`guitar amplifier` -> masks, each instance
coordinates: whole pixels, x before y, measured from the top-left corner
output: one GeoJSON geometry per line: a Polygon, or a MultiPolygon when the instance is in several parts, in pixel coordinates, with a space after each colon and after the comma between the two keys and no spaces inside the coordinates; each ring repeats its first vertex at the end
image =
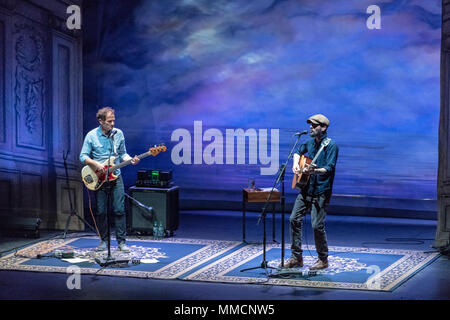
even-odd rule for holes
{"type": "Polygon", "coordinates": [[[128,188],[132,197],[146,206],[152,207],[153,212],[150,214],[141,208],[133,201],[131,201],[130,216],[128,220],[131,231],[135,231],[152,233],[152,230],[154,222],[162,223],[166,234],[170,236],[173,235],[173,231],[177,230],[179,225],[179,187],[176,186],[169,189],[155,188],[133,187],[128,188]]]}
{"type": "Polygon", "coordinates": [[[136,187],[143,187],[166,188],[170,188],[173,186],[172,179],[172,170],[167,171],[155,170],[139,170],[137,174],[136,187]]]}

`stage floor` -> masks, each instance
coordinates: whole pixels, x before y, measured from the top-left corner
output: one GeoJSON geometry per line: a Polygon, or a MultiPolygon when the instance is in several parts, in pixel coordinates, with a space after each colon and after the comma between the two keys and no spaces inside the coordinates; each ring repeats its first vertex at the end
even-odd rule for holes
{"type": "MultiPolygon", "coordinates": [[[[68,275],[63,273],[24,272],[20,271],[0,271],[0,299],[131,299],[172,300],[176,299],[201,300],[334,300],[417,300],[450,300],[450,258],[441,256],[391,292],[347,290],[339,289],[325,289],[302,287],[271,286],[254,284],[233,284],[210,282],[200,282],[176,280],[162,280],[81,275],[81,290],[68,290],[66,284],[68,275]]],[[[349,216],[335,216],[329,215],[326,222],[327,237],[330,246],[433,251],[432,245],[437,221],[349,216]]],[[[208,211],[186,211],[180,213],[180,226],[173,238],[202,239],[236,241],[242,241],[242,221],[240,212],[208,211]]],[[[257,224],[259,213],[248,213],[246,224],[246,240],[250,242],[261,242],[263,238],[263,224],[257,224]]],[[[1,239],[0,248],[1,252],[35,241],[30,239],[1,239]]],[[[309,217],[305,221],[305,242],[310,245],[314,245],[309,217]]],[[[279,213],[276,217],[276,228],[275,241],[281,243],[281,218],[279,213]]],[[[267,215],[267,241],[272,244],[272,214],[267,215]]],[[[289,243],[288,213],[285,217],[285,242],[289,243]]],[[[42,231],[42,238],[59,233],[42,231]]],[[[311,254],[306,250],[305,255],[311,254]]]]}

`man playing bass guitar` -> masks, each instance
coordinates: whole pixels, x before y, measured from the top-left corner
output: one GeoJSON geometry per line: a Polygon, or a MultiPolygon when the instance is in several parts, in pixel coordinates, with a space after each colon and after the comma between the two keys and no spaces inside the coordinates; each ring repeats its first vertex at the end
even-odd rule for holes
{"type": "Polygon", "coordinates": [[[302,175],[307,177],[307,182],[300,186],[300,192],[296,199],[290,218],[291,256],[286,262],[284,267],[289,268],[303,267],[302,246],[302,221],[307,212],[311,209],[311,220],[318,259],[314,265],[310,267],[310,270],[316,270],[328,268],[328,247],[325,229],[325,222],[326,212],[331,196],[337,158],[338,156],[338,147],[334,140],[327,137],[327,130],[330,124],[329,120],[323,114],[318,114],[310,117],[307,121],[310,125],[310,135],[312,139],[300,145],[295,152],[293,159],[293,171],[297,176],[302,175]],[[308,154],[310,164],[305,163],[302,167],[300,159],[304,154],[308,154]]]}
{"type": "MultiPolygon", "coordinates": [[[[132,158],[127,154],[123,132],[119,129],[114,129],[115,119],[115,113],[113,108],[107,107],[98,110],[96,115],[100,125],[86,134],[80,155],[80,159],[81,163],[88,165],[99,175],[105,175],[107,166],[102,165],[110,156],[114,156],[118,162],[131,161],[131,164],[135,165],[141,160],[136,156],[132,158]]],[[[120,169],[113,173],[118,178],[109,182],[111,186],[112,204],[116,237],[119,251],[129,252],[129,249],[125,244],[126,238],[126,223],[124,201],[124,187],[120,169]]],[[[106,184],[96,191],[97,217],[101,241],[97,248],[99,252],[107,249],[107,225],[106,221],[107,207],[106,184]]],[[[114,162],[109,165],[114,165],[114,162]]]]}

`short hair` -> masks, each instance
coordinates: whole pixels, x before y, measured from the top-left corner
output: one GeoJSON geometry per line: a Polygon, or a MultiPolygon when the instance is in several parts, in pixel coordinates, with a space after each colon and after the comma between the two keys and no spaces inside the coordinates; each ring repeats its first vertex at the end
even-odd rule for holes
{"type": "Polygon", "coordinates": [[[110,107],[105,107],[100,109],[99,109],[96,115],[97,119],[105,121],[106,119],[107,114],[111,112],[113,114],[115,113],[114,109],[113,109],[110,107]]]}

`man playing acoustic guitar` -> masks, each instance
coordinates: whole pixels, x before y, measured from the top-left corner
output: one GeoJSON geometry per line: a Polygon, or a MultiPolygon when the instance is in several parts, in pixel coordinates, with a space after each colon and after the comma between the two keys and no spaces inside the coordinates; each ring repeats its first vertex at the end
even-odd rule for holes
{"type": "Polygon", "coordinates": [[[293,171],[296,175],[306,175],[308,179],[307,183],[303,184],[300,192],[296,199],[290,218],[291,256],[286,262],[284,267],[288,268],[303,267],[302,248],[302,221],[307,212],[311,209],[311,221],[313,230],[316,249],[318,256],[318,260],[309,270],[316,270],[323,269],[328,267],[328,248],[325,230],[325,220],[327,207],[331,197],[336,163],[338,155],[338,147],[333,139],[327,138],[327,132],[330,122],[323,114],[318,114],[310,117],[307,121],[310,125],[310,135],[312,139],[300,145],[295,152],[293,160],[293,171]],[[307,153],[310,159],[313,159],[310,164],[305,164],[302,168],[299,163],[301,156],[307,153]]]}
{"type": "MultiPolygon", "coordinates": [[[[84,164],[88,165],[99,175],[106,175],[106,166],[103,164],[112,156],[116,157],[116,162],[131,161],[131,164],[135,165],[141,160],[136,156],[132,158],[127,154],[123,132],[119,129],[114,129],[115,119],[115,112],[111,107],[106,107],[99,110],[96,116],[100,125],[86,134],[80,155],[80,161],[84,164]]],[[[111,185],[111,193],[116,239],[118,243],[118,247],[120,251],[128,252],[129,250],[125,243],[126,239],[126,226],[124,200],[124,187],[120,169],[114,171],[114,180],[109,182],[111,185]]],[[[96,191],[97,217],[101,241],[97,248],[98,252],[106,250],[107,244],[107,222],[106,218],[107,210],[107,197],[105,187],[106,183],[96,191]]],[[[114,162],[109,165],[114,165],[114,162]]]]}

